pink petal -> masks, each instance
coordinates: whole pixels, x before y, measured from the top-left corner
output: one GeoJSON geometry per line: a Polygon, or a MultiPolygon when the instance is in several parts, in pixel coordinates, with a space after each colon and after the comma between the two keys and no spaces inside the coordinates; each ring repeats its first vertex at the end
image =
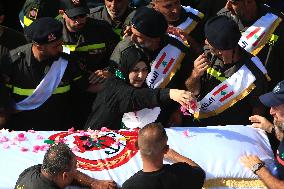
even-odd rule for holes
{"type": "Polygon", "coordinates": [[[76,146],[74,146],[71,150],[74,152],[79,152],[81,150],[76,146]]]}
{"type": "Polygon", "coordinates": [[[51,146],[47,144],[44,145],[40,146],[40,149],[38,150],[45,151],[51,146]]]}
{"type": "Polygon", "coordinates": [[[0,143],[3,143],[9,141],[9,139],[5,136],[1,136],[0,139],[0,143]]]}
{"type": "Polygon", "coordinates": [[[33,130],[28,130],[27,132],[31,133],[35,133],[37,131],[33,130]]]}
{"type": "Polygon", "coordinates": [[[9,144],[5,143],[4,145],[3,143],[3,148],[6,149],[10,148],[9,144]]]}
{"type": "Polygon", "coordinates": [[[18,138],[25,138],[25,137],[24,133],[19,133],[18,136],[18,138]]]}
{"type": "Polygon", "coordinates": [[[68,133],[73,133],[74,131],[74,127],[73,127],[69,129],[68,128],[68,133]]]}
{"type": "Polygon", "coordinates": [[[38,151],[40,148],[40,146],[39,145],[35,145],[34,147],[33,145],[33,150],[34,150],[38,151]]]}
{"type": "Polygon", "coordinates": [[[25,147],[21,147],[20,150],[23,152],[27,152],[29,149],[25,147]]]}
{"type": "Polygon", "coordinates": [[[37,140],[41,140],[45,138],[44,137],[40,135],[37,135],[36,138],[37,140]]]}
{"type": "Polygon", "coordinates": [[[189,131],[190,130],[185,130],[184,132],[183,130],[183,134],[185,137],[189,137],[190,136],[189,131]]]}
{"type": "Polygon", "coordinates": [[[103,132],[105,132],[109,130],[105,127],[102,127],[101,130],[103,132]]]}

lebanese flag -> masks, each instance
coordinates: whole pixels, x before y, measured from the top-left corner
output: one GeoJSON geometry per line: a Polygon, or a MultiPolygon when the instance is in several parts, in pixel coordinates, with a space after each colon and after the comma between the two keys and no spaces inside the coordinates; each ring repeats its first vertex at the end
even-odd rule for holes
{"type": "Polygon", "coordinates": [[[223,102],[227,99],[231,97],[234,93],[235,92],[231,91],[229,93],[224,90],[228,88],[228,86],[229,85],[225,84],[220,87],[214,92],[213,93],[214,96],[221,95],[222,97],[218,100],[221,102],[223,102]]]}

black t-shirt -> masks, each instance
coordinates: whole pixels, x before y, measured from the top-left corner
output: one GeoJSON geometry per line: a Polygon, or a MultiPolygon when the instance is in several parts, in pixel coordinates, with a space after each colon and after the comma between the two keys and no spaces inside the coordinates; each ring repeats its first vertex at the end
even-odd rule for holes
{"type": "Polygon", "coordinates": [[[122,189],[171,189],[175,188],[182,189],[198,189],[202,188],[204,182],[205,176],[205,172],[201,168],[197,167],[193,167],[185,163],[176,163],[171,165],[164,165],[162,169],[154,172],[144,172],[141,170],[128,179],[122,186],[122,189]]]}
{"type": "Polygon", "coordinates": [[[278,148],[276,156],[276,163],[278,175],[279,179],[284,180],[284,140],[282,140],[278,148]]]}
{"type": "Polygon", "coordinates": [[[39,164],[28,168],[25,170],[20,174],[15,186],[15,189],[21,188],[22,189],[61,189],[56,184],[44,177],[41,173],[41,164],[39,164]]]}

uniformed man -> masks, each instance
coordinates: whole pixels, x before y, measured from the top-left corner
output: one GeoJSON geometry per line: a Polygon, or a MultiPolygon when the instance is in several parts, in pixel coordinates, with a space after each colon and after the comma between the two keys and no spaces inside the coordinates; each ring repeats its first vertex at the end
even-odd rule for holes
{"type": "Polygon", "coordinates": [[[204,40],[202,34],[203,27],[199,24],[204,16],[201,12],[189,6],[182,6],[180,0],[152,0],[151,4],[154,9],[162,13],[166,18],[169,24],[168,32],[180,38],[190,45],[194,51],[198,54],[200,54],[202,50],[202,45],[204,40]]]}
{"type": "Polygon", "coordinates": [[[6,85],[10,87],[13,98],[15,102],[15,107],[16,113],[11,116],[10,129],[19,130],[26,130],[32,128],[38,130],[65,130],[73,126],[71,114],[72,104],[70,100],[70,91],[71,85],[76,84],[82,86],[82,89],[86,89],[89,84],[88,80],[81,77],[81,73],[77,65],[62,53],[62,24],[53,18],[48,17],[38,19],[26,28],[26,35],[33,43],[21,46],[9,52],[9,56],[4,58],[0,66],[1,74],[6,80],[6,85]]]}
{"type": "Polygon", "coordinates": [[[210,50],[200,55],[194,62],[194,68],[186,83],[187,89],[197,95],[200,105],[200,110],[193,115],[198,120],[195,124],[204,126],[213,125],[245,125],[249,124],[248,117],[255,114],[262,115],[264,112],[264,108],[258,100],[258,96],[265,93],[267,81],[265,77],[266,71],[259,59],[252,56],[238,46],[238,42],[241,35],[235,22],[224,16],[219,16],[209,19],[205,26],[205,31],[206,43],[210,50]]]}
{"type": "Polygon", "coordinates": [[[59,1],[57,0],[26,0],[25,4],[24,4],[22,9],[19,14],[19,16],[22,27],[26,27],[28,26],[35,20],[42,17],[54,17],[54,18],[58,17],[59,5],[59,1]]]}
{"type": "Polygon", "coordinates": [[[283,44],[284,40],[284,24],[280,21],[283,19],[283,15],[279,12],[278,12],[263,4],[259,1],[253,0],[228,0],[225,8],[221,9],[218,13],[218,15],[226,15],[237,23],[242,34],[242,38],[240,40],[240,45],[249,52],[254,55],[259,57],[262,62],[265,66],[271,79],[269,83],[269,87],[270,91],[280,80],[281,82],[284,78],[284,56],[283,52],[284,48],[283,44]],[[260,30],[259,28],[265,28],[260,30]]]}
{"type": "MultiPolygon", "coordinates": [[[[171,88],[185,89],[184,82],[191,71],[193,66],[190,62],[191,62],[188,49],[182,42],[166,34],[168,26],[167,20],[165,18],[161,13],[151,8],[143,7],[137,10],[132,20],[131,31],[131,35],[122,40],[116,47],[111,57],[111,62],[114,66],[119,64],[121,55],[124,50],[132,46],[137,46],[143,49],[153,63],[147,79],[147,83],[149,87],[154,88],[158,87],[162,88],[166,87],[171,88]]],[[[166,125],[173,120],[167,115],[162,112],[159,120],[166,125]]],[[[172,114],[175,109],[173,104],[167,107],[162,107],[162,110],[168,109],[164,113],[172,114]]],[[[181,124],[180,116],[175,117],[176,118],[173,122],[181,124]]]]}
{"type": "MultiPolygon", "coordinates": [[[[60,0],[61,6],[60,14],[62,15],[64,51],[72,55],[73,56],[80,57],[82,63],[81,68],[92,74],[90,79],[93,84],[98,84],[104,81],[105,78],[110,76],[110,74],[106,69],[109,65],[109,58],[120,38],[112,31],[111,27],[102,21],[87,17],[89,10],[85,1],[86,0],[79,0],[75,1],[69,0],[60,0]]],[[[95,96],[84,91],[76,90],[76,95],[74,92],[74,101],[78,102],[77,106],[74,107],[76,119],[80,126],[84,124],[91,110],[91,106],[95,96]],[[77,100],[81,98],[81,102],[77,100]]]]}
{"type": "Polygon", "coordinates": [[[102,20],[108,23],[119,37],[122,39],[124,27],[124,24],[127,17],[134,9],[135,8],[130,7],[129,4],[129,0],[104,0],[104,5],[94,8],[90,9],[90,14],[89,16],[95,19],[102,20]]]}

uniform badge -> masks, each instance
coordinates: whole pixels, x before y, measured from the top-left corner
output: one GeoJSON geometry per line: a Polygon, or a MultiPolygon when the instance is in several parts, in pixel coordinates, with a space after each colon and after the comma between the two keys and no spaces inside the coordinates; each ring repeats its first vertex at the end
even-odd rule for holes
{"type": "Polygon", "coordinates": [[[273,93],[278,93],[280,90],[280,84],[277,84],[273,90],[273,93]]]}
{"type": "Polygon", "coordinates": [[[48,42],[50,42],[56,40],[56,38],[54,34],[52,33],[51,32],[48,36],[48,42]]]}
{"type": "Polygon", "coordinates": [[[34,19],[36,19],[38,14],[38,8],[32,7],[29,13],[28,17],[34,19]]]}

